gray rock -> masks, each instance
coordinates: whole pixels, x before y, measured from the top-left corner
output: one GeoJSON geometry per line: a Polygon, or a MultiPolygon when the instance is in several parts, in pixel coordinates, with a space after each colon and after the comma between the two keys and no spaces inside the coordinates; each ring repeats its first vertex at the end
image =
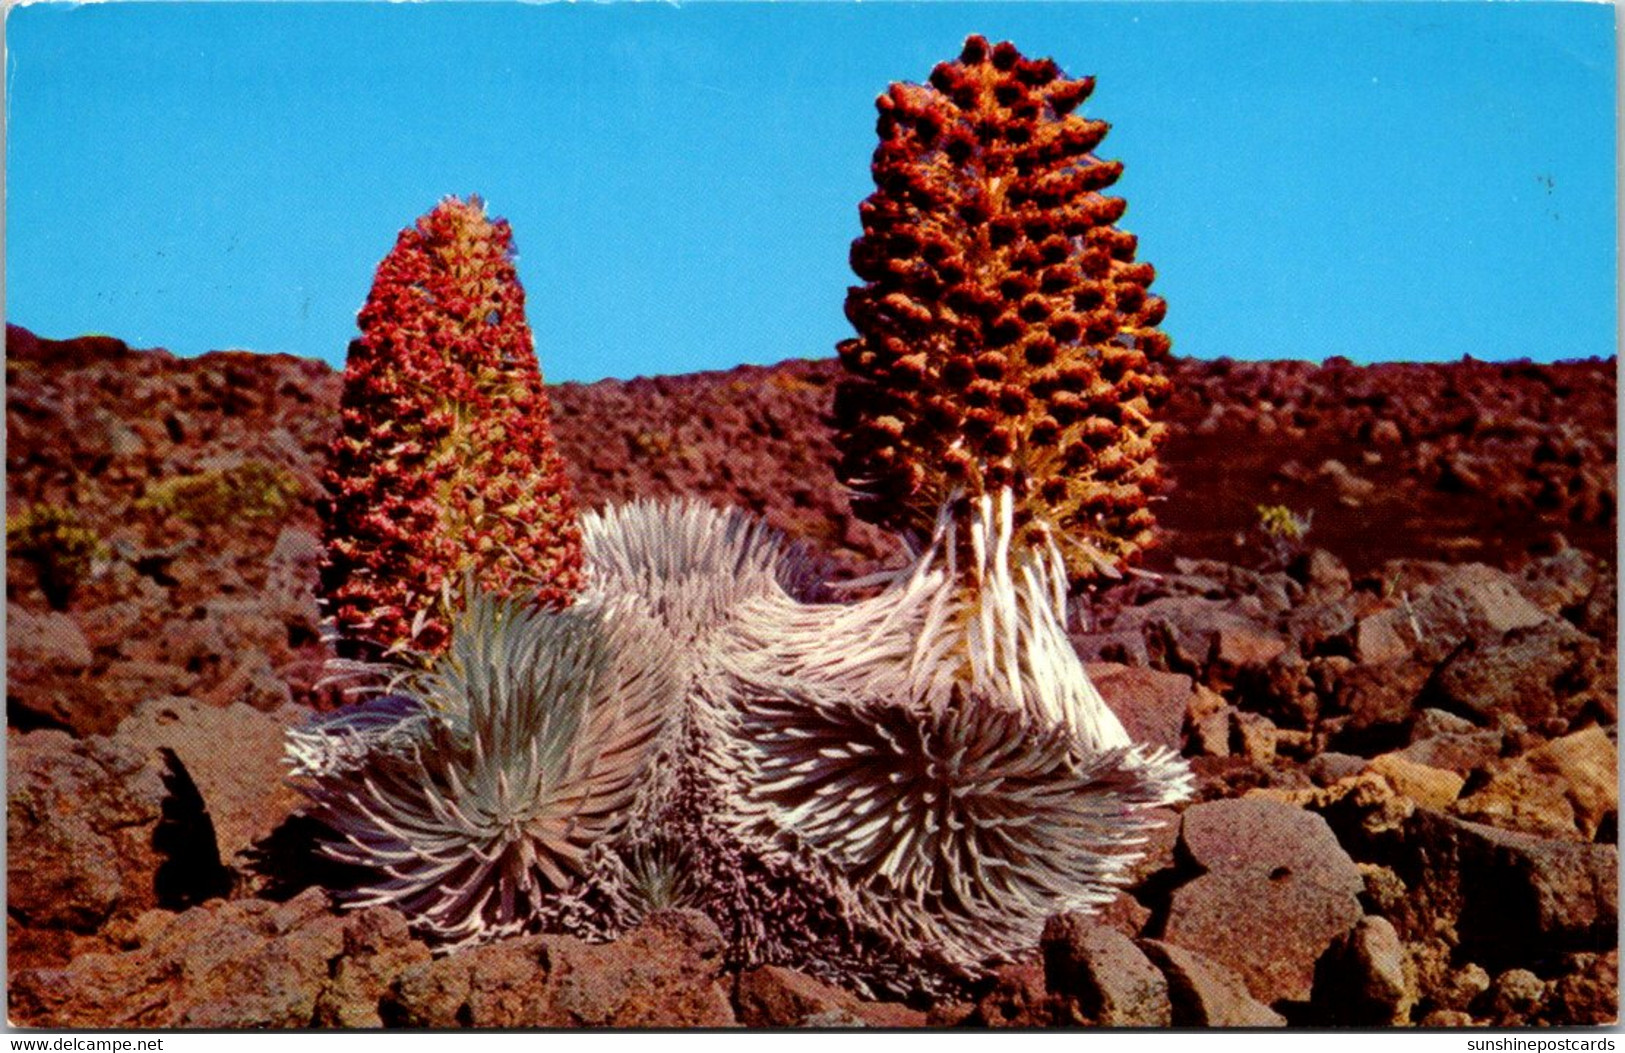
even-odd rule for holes
{"type": "Polygon", "coordinates": [[[1412,601],[1415,620],[1422,633],[1416,651],[1425,661],[1436,661],[1445,657],[1463,640],[1498,638],[1513,630],[1531,628],[1549,619],[1548,615],[1529,601],[1519,592],[1513,579],[1503,572],[1481,564],[1453,566],[1434,587],[1412,601]]]}
{"type": "Polygon", "coordinates": [[[1123,611],[1110,626],[1113,633],[1133,632],[1141,635],[1153,668],[1189,675],[1200,682],[1216,687],[1232,684],[1241,670],[1266,665],[1286,649],[1287,641],[1246,614],[1240,613],[1234,601],[1186,596],[1169,596],[1123,611]]]}
{"type": "Polygon", "coordinates": [[[1431,708],[1422,708],[1416,715],[1411,728],[1410,742],[1414,743],[1441,735],[1462,735],[1471,734],[1480,730],[1473,722],[1463,717],[1443,710],[1431,708]]]}
{"type": "Polygon", "coordinates": [[[1566,547],[1549,556],[1531,561],[1514,577],[1514,584],[1530,603],[1549,613],[1556,614],[1583,604],[1596,588],[1599,580],[1595,559],[1580,549],[1566,547]]]}
{"type": "Polygon", "coordinates": [[[1073,633],[1070,638],[1080,659],[1087,663],[1111,663],[1140,668],[1150,666],[1151,660],[1143,635],[1137,631],[1103,632],[1073,633]]]}
{"type": "Polygon", "coordinates": [[[319,630],[320,614],[315,593],[323,549],[319,539],[309,530],[298,527],[286,527],[278,536],[268,561],[265,584],[262,594],[265,608],[291,629],[313,634],[319,630]]]}
{"type": "Polygon", "coordinates": [[[1305,766],[1305,771],[1316,785],[1324,787],[1329,786],[1342,779],[1357,775],[1366,767],[1367,759],[1358,756],[1331,751],[1325,751],[1314,756],[1305,766]]]}
{"type": "Polygon", "coordinates": [[[1362,618],[1355,633],[1355,658],[1363,664],[1389,662],[1412,656],[1429,665],[1442,660],[1466,640],[1496,639],[1514,629],[1534,627],[1550,616],[1523,596],[1510,576],[1480,563],[1444,567],[1432,585],[1416,583],[1415,591],[1408,587],[1399,589],[1396,606],[1362,618]]]}

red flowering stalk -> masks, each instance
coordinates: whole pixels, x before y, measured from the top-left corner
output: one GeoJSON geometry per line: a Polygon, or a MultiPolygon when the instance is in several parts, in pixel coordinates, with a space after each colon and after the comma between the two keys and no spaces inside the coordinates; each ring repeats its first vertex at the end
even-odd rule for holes
{"type": "Polygon", "coordinates": [[[1153,539],[1153,517],[1146,503],[1159,478],[1155,451],[1164,430],[1151,419],[1169,389],[1160,367],[1171,345],[1158,326],[1165,303],[1147,292],[1155,270],[1135,260],[1136,238],[1114,226],[1126,209],[1123,199],[1104,195],[1123,167],[1093,154],[1109,126],[1078,113],[1094,79],[1067,79],[1051,59],[1025,59],[1013,45],[971,36],[959,60],[936,65],[928,86],[897,82],[877,100],[879,138],[871,169],[878,189],[859,207],[865,233],[852,246],[851,264],[864,285],[850,289],[845,309],[859,336],[838,346],[847,373],[835,396],[839,478],[852,489],[858,516],[895,530],[926,533],[943,501],[957,493],[972,499],[1009,489],[1019,536],[1058,542],[1072,583],[1113,575],[1153,539]]]}
{"type": "Polygon", "coordinates": [[[463,597],[465,575],[492,594],[531,596],[542,606],[564,606],[582,585],[582,557],[574,500],[549,424],[549,408],[515,269],[511,230],[506,220],[489,221],[480,198],[447,198],[402,234],[381,264],[359,322],[361,337],[350,344],[341,405],[341,433],[332,447],[325,477],[328,495],[322,509],[327,558],[321,576],[325,601],[352,653],[406,648],[429,656],[443,650],[448,638],[448,603],[463,597]]]}

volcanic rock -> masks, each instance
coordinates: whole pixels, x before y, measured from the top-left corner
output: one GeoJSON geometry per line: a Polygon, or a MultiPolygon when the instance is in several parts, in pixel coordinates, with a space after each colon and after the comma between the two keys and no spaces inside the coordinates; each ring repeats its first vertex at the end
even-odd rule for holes
{"type": "Polygon", "coordinates": [[[224,862],[228,863],[283,822],[304,799],[287,782],[282,749],[287,729],[304,722],[311,715],[305,708],[289,705],[268,714],[239,703],[220,710],[186,698],[162,698],[143,704],[121,723],[115,736],[120,743],[152,756],[164,748],[174,752],[195,781],[210,816],[224,862]]]}
{"type": "Polygon", "coordinates": [[[16,604],[8,604],[6,614],[7,654],[8,678],[14,679],[38,670],[77,672],[91,665],[93,656],[83,633],[72,617],[60,612],[32,612],[16,604]]]}
{"type": "Polygon", "coordinates": [[[1568,969],[1549,983],[1544,999],[1541,1022],[1558,1026],[1578,1026],[1616,1023],[1619,1017],[1619,966],[1617,949],[1604,954],[1576,954],[1568,956],[1565,962],[1568,969]]]}
{"type": "Polygon", "coordinates": [[[1180,838],[1180,853],[1203,873],[1173,891],[1161,936],[1164,941],[1192,949],[1235,970],[1259,1001],[1305,1000],[1311,991],[1315,963],[1331,941],[1349,930],[1364,913],[1357,898],[1365,886],[1359,872],[1321,817],[1301,809],[1267,800],[1245,799],[1196,804],[1184,813],[1180,838]]]}
{"type": "Polygon", "coordinates": [[[157,1027],[224,1028],[309,1026],[321,991],[328,980],[328,963],[343,950],[345,922],[322,909],[323,895],[314,891],[279,907],[261,900],[217,901],[176,915],[160,912],[145,916],[131,931],[135,946],[122,952],[82,954],[64,968],[26,970],[15,977],[10,999],[14,1018],[34,1026],[64,1028],[110,1027],[123,1029],[157,1027]]]}
{"type": "Polygon", "coordinates": [[[1287,1020],[1251,996],[1247,986],[1237,974],[1222,965],[1184,947],[1156,940],[1141,940],[1138,945],[1167,978],[1172,1020],[1174,1027],[1227,1028],[1251,1028],[1284,1027],[1287,1020]]]}
{"type": "Polygon", "coordinates": [[[1421,806],[1442,810],[1449,808],[1459,795],[1466,780],[1454,771],[1431,767],[1413,761],[1397,753],[1389,753],[1376,758],[1365,769],[1381,776],[1394,787],[1395,791],[1415,801],[1421,806]]]}
{"type": "Polygon", "coordinates": [[[1486,783],[1452,810],[1467,819],[1542,836],[1593,841],[1606,823],[1617,823],[1618,799],[1617,748],[1603,729],[1592,727],[1545,744],[1504,764],[1486,783]]]}
{"type": "Polygon", "coordinates": [[[1356,775],[1365,769],[1367,761],[1358,756],[1330,751],[1325,751],[1314,756],[1305,766],[1305,771],[1317,786],[1326,787],[1356,775]]]}
{"type": "Polygon", "coordinates": [[[1231,601],[1189,596],[1166,596],[1123,611],[1107,628],[1112,634],[1129,633],[1140,635],[1153,668],[1187,675],[1217,690],[1231,684],[1245,670],[1263,667],[1285,650],[1287,641],[1245,614],[1231,601]]]}
{"type": "Polygon", "coordinates": [[[1517,627],[1494,639],[1472,638],[1437,671],[1426,690],[1428,704],[1463,714],[1483,725],[1516,719],[1530,726],[1555,716],[1566,721],[1579,716],[1599,678],[1599,644],[1563,620],[1549,619],[1535,624],[1517,627]]]}
{"type": "Polygon", "coordinates": [[[1430,987],[1427,992],[1429,1001],[1438,1008],[1449,1010],[1465,1011],[1490,988],[1492,980],[1487,971],[1477,963],[1469,962],[1448,972],[1442,982],[1430,987]]]}
{"type": "Polygon", "coordinates": [[[129,917],[155,906],[154,876],[161,861],[151,842],[160,818],[165,792],[157,759],[105,739],[74,740],[61,731],[45,730],[8,737],[8,913],[11,925],[91,934],[113,917],[129,917]]]}
{"type": "Polygon", "coordinates": [[[1183,730],[1195,687],[1187,676],[1150,669],[1130,667],[1113,663],[1091,663],[1086,666],[1086,673],[1135,741],[1164,746],[1177,752],[1183,744],[1183,730]]]}
{"type": "Polygon", "coordinates": [[[1129,937],[1080,914],[1062,914],[1047,920],[1042,940],[1047,990],[1059,998],[1076,1021],[1112,1027],[1168,1027],[1172,1021],[1167,980],[1129,937]]]}
{"type": "Polygon", "coordinates": [[[630,934],[615,942],[594,946],[569,937],[549,937],[546,945],[548,974],[541,1011],[541,1027],[715,1027],[735,1025],[734,1011],[720,981],[726,943],[711,920],[693,911],[656,912],[630,934]]]}
{"type": "Polygon", "coordinates": [[[1532,561],[1523,567],[1513,581],[1519,591],[1536,606],[1552,615],[1581,607],[1598,586],[1599,578],[1595,559],[1578,548],[1564,547],[1552,555],[1532,561]]]}
{"type": "Polygon", "coordinates": [[[1373,743],[1403,742],[1402,729],[1411,719],[1415,705],[1430,673],[1429,667],[1419,662],[1402,661],[1393,663],[1358,665],[1346,671],[1337,681],[1334,706],[1337,712],[1348,714],[1350,719],[1338,738],[1339,747],[1358,753],[1373,743]]]}
{"type": "Polygon", "coordinates": [[[1496,977],[1484,999],[1486,1007],[1495,1019],[1505,1021],[1514,1026],[1526,1022],[1538,1012],[1546,994],[1546,986],[1538,976],[1526,969],[1508,969],[1496,977]]]}
{"type": "Polygon", "coordinates": [[[430,949],[411,937],[405,920],[398,912],[384,908],[370,908],[347,919],[343,934],[343,953],[333,966],[331,981],[323,987],[316,1001],[313,1021],[318,1027],[375,1028],[385,1025],[378,1009],[394,982],[407,968],[431,960],[430,949]]]}
{"type": "Polygon", "coordinates": [[[565,936],[526,937],[500,941],[406,967],[378,1010],[392,1027],[713,1027],[734,1025],[734,1013],[720,984],[722,940],[713,923],[692,911],[658,912],[622,940],[596,946],[565,936]]]}
{"type": "Polygon", "coordinates": [[[1294,579],[1302,583],[1307,591],[1306,599],[1313,603],[1339,600],[1347,595],[1352,587],[1352,577],[1346,564],[1332,553],[1322,548],[1315,548],[1295,559],[1288,570],[1294,579]]]}
{"type": "Polygon", "coordinates": [[[1466,775],[1477,769],[1487,769],[1496,765],[1502,754],[1505,737],[1501,731],[1494,729],[1479,730],[1470,722],[1437,709],[1423,709],[1412,724],[1410,744],[1398,751],[1396,755],[1422,765],[1466,775]]]}
{"type": "Polygon", "coordinates": [[[925,1026],[927,1014],[897,1004],[864,1002],[855,996],[791,969],[768,965],[745,971],[738,978],[734,998],[740,1024],[757,1028],[813,1026],[835,1026],[896,1028],[925,1026]]]}
{"type": "Polygon", "coordinates": [[[1382,1027],[1406,1024],[1416,1000],[1415,979],[1404,948],[1392,924],[1386,918],[1366,916],[1352,930],[1335,940],[1316,964],[1312,1003],[1319,1019],[1332,1026],[1382,1027]]]}
{"type": "Polygon", "coordinates": [[[1425,661],[1436,661],[1448,656],[1462,641],[1480,641],[1499,638],[1514,630],[1531,628],[1548,620],[1548,616],[1522,596],[1511,577],[1503,572],[1481,564],[1467,564],[1451,568],[1437,585],[1413,600],[1414,625],[1421,630],[1415,651],[1425,661]]]}
{"type": "Polygon", "coordinates": [[[961,1020],[961,1025],[991,1028],[1027,1028],[1051,1026],[1059,1020],[1066,1021],[1059,998],[1049,993],[1043,965],[1031,962],[1019,962],[1000,967],[995,971],[990,989],[978,1000],[974,1011],[961,1020]]]}
{"type": "Polygon", "coordinates": [[[1613,844],[1586,844],[1546,839],[1473,823],[1418,808],[1397,832],[1400,842],[1389,850],[1401,860],[1400,872],[1415,875],[1406,882],[1413,892],[1413,903],[1424,923],[1442,922],[1459,934],[1463,953],[1487,966],[1503,968],[1557,951],[1609,951],[1617,945],[1618,891],[1618,852],[1613,844]]]}

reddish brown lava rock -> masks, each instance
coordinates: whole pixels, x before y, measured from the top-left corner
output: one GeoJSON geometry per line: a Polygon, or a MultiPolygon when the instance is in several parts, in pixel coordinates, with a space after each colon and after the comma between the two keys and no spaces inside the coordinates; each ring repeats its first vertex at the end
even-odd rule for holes
{"type": "Polygon", "coordinates": [[[1188,676],[1112,663],[1087,663],[1086,671],[1108,705],[1121,721],[1135,741],[1164,746],[1177,751],[1181,747],[1186,716],[1192,701],[1194,685],[1188,676]]]}
{"type": "Polygon", "coordinates": [[[1074,1022],[1113,1027],[1167,1028],[1173,1020],[1166,979],[1129,937],[1088,917],[1066,913],[1048,919],[1042,939],[1047,989],[1061,1001],[1061,1012],[1069,1014],[1074,1022]]]}
{"type": "Polygon", "coordinates": [[[819,1025],[824,1026],[900,1028],[926,1026],[926,1014],[899,1004],[866,1002],[849,993],[790,969],[769,965],[747,970],[739,975],[734,996],[740,1023],[747,1027],[789,1027],[819,1025]]]}
{"type": "Polygon", "coordinates": [[[1321,817],[1275,801],[1249,799],[1203,803],[1186,810],[1181,827],[1180,852],[1203,873],[1174,890],[1161,936],[1166,942],[1193,949],[1236,970],[1259,1001],[1302,1000],[1309,996],[1316,961],[1331,941],[1349,930],[1363,914],[1357,897],[1365,888],[1359,872],[1321,817]]]}
{"type": "Polygon", "coordinates": [[[1173,1027],[1260,1028],[1285,1026],[1285,1019],[1252,997],[1247,987],[1235,972],[1186,948],[1155,940],[1142,940],[1139,946],[1168,979],[1173,1027]]]}
{"type": "MultiPolygon", "coordinates": [[[[7,736],[8,923],[15,950],[20,929],[53,931],[63,937],[58,954],[66,950],[66,933],[92,934],[112,918],[128,918],[156,905],[153,878],[161,862],[151,843],[160,818],[165,792],[157,760],[105,739],[73,740],[60,731],[49,730],[7,736]]],[[[15,971],[30,964],[27,955],[13,955],[9,966],[15,971]]]]}

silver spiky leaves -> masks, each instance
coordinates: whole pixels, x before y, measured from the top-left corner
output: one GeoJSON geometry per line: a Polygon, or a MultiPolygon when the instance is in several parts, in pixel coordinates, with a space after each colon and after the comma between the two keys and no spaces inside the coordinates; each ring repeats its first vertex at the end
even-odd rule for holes
{"type": "Polygon", "coordinates": [[[863,697],[887,698],[938,712],[961,693],[978,697],[983,705],[1024,713],[1038,726],[1066,726],[1091,750],[1130,745],[1129,735],[1090,682],[1065,631],[1066,570],[1056,546],[1016,546],[1011,493],[1007,488],[975,500],[963,524],[949,502],[940,512],[931,541],[910,565],[871,580],[882,587],[876,595],[852,604],[805,604],[768,596],[752,606],[730,626],[734,637],[728,658],[740,679],[769,682],[786,677],[863,697]]]}
{"type": "Polygon", "coordinates": [[[1054,551],[1014,545],[1007,495],[990,495],[963,528],[946,511],[930,544],[911,565],[879,581],[879,593],[853,603],[806,603],[812,580],[805,557],[751,517],[690,502],[642,502],[583,517],[590,585],[575,609],[551,615],[475,603],[445,662],[395,696],[293,735],[289,752],[316,783],[325,819],[345,836],[333,854],[374,867],[380,876],[357,900],[393,903],[453,942],[514,930],[541,914],[540,900],[584,883],[601,885],[611,930],[671,900],[708,910],[742,943],[745,957],[808,966],[829,978],[856,980],[916,963],[982,966],[1033,945],[1048,913],[1098,906],[1134,856],[1151,808],[1189,795],[1189,771],[1169,753],[1135,746],[1093,688],[1064,633],[1064,571],[1054,551]]]}
{"type": "Polygon", "coordinates": [[[1192,781],[1186,764],[1166,749],[1136,746],[1091,683],[1064,630],[1065,569],[1054,547],[1014,547],[1010,496],[1003,492],[978,499],[964,525],[944,509],[931,542],[912,565],[881,579],[877,595],[846,605],[812,605],[765,597],[746,606],[720,659],[729,668],[741,747],[733,756],[733,818],[741,837],[816,857],[853,888],[864,925],[919,953],[931,948],[962,964],[988,963],[1033,945],[1050,913],[1092,909],[1113,897],[1152,819],[1150,809],[1188,797],[1192,781]]]}
{"type": "Polygon", "coordinates": [[[936,713],[886,700],[851,700],[830,695],[781,693],[744,699],[743,741],[755,776],[743,785],[736,808],[745,836],[785,846],[806,846],[854,886],[864,923],[915,953],[933,951],[964,965],[989,961],[1033,944],[1046,917],[1059,911],[1092,909],[1111,899],[1151,820],[1146,810],[1166,802],[1184,767],[1167,754],[1149,756],[1128,747],[1090,752],[1065,727],[1037,727],[1027,716],[962,697],[936,713]]]}
{"type": "Polygon", "coordinates": [[[407,718],[387,735],[377,727],[377,704],[358,722],[306,729],[290,746],[295,758],[365,755],[362,763],[332,763],[313,771],[314,816],[335,832],[326,852],[338,861],[371,867],[376,879],[348,892],[352,905],[394,905],[443,942],[456,943],[520,930],[530,923],[545,897],[567,890],[587,873],[590,852],[626,824],[668,721],[681,702],[683,660],[665,633],[634,605],[589,601],[562,612],[547,612],[477,595],[458,624],[449,651],[403,691],[415,705],[394,704],[407,718]],[[317,750],[324,736],[350,748],[317,750]]]}

